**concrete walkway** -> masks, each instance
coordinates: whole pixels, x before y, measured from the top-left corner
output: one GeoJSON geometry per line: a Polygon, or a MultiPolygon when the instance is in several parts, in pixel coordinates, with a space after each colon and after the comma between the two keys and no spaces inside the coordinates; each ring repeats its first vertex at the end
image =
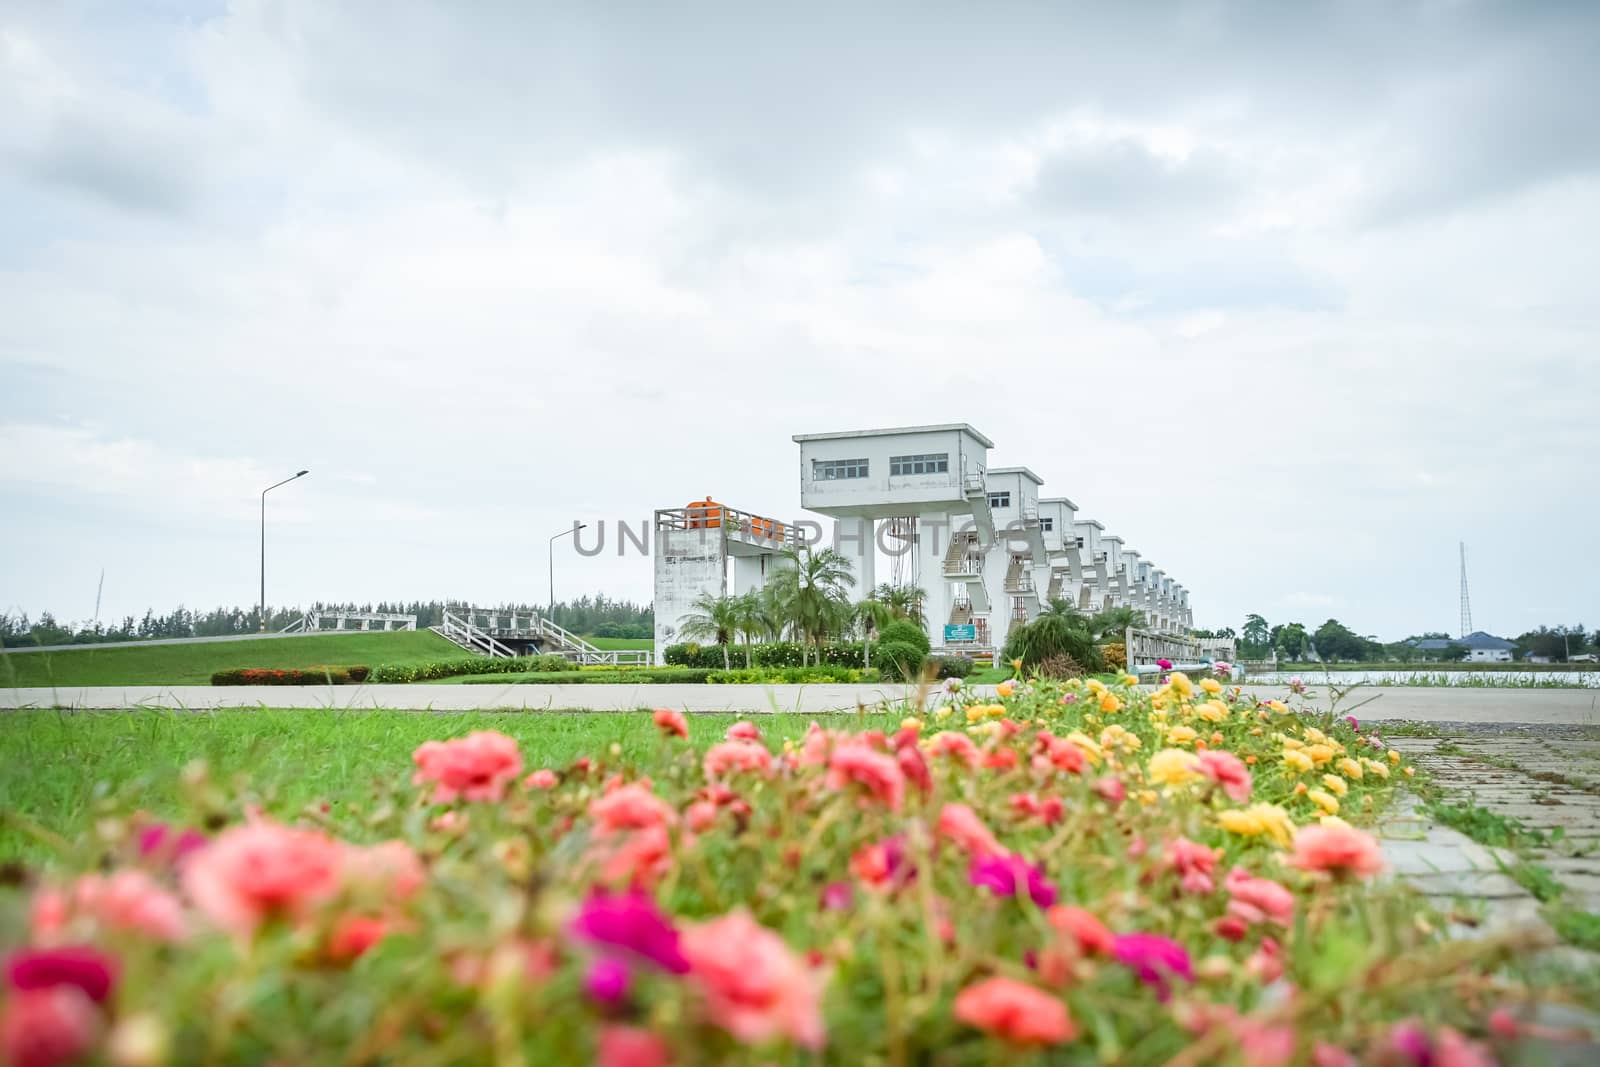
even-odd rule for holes
{"type": "MultiPolygon", "coordinates": [[[[654,685],[604,684],[572,685],[410,685],[276,687],[128,686],[0,689],[0,709],[27,707],[114,709],[143,706],[204,710],[233,707],[386,708],[410,710],[551,709],[614,711],[667,706],[688,711],[789,712],[812,713],[916,700],[917,688],[895,684],[739,685],[654,685]]],[[[1416,687],[1362,687],[1340,705],[1362,720],[1600,726],[1600,692],[1575,689],[1440,689],[1416,687]]],[[[1244,687],[1263,699],[1284,696],[1282,687],[1244,687]]],[[[1310,703],[1327,708],[1329,693],[1319,689],[1310,703]]],[[[993,696],[993,686],[976,686],[972,691],[993,696]]]]}

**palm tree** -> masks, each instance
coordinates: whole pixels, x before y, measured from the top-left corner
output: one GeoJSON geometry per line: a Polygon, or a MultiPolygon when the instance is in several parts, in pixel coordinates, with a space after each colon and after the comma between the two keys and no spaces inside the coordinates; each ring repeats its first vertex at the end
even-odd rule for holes
{"type": "Polygon", "coordinates": [[[894,619],[906,619],[920,624],[925,624],[924,606],[927,598],[926,591],[915,585],[896,585],[889,583],[882,583],[871,593],[871,598],[886,605],[894,619]]]}
{"type": "Polygon", "coordinates": [[[1127,606],[1107,607],[1087,620],[1087,629],[1093,641],[1098,644],[1108,639],[1120,641],[1128,628],[1144,628],[1145,618],[1142,612],[1127,606]]]}
{"type": "Polygon", "coordinates": [[[682,636],[692,641],[703,641],[715,643],[722,648],[725,669],[731,670],[729,648],[739,627],[740,616],[737,598],[702,593],[692,604],[693,610],[680,619],[679,629],[682,636]]]}
{"type": "Polygon", "coordinates": [[[768,632],[767,620],[763,616],[764,605],[760,591],[752,589],[734,599],[735,612],[734,620],[744,648],[747,669],[752,668],[752,638],[758,639],[768,632]]]}
{"type": "Polygon", "coordinates": [[[780,558],[787,564],[779,568],[769,584],[779,602],[785,606],[788,623],[798,636],[810,644],[820,660],[820,650],[827,637],[848,617],[848,591],[856,582],[846,557],[832,549],[813,550],[791,546],[785,548],[780,558]]]}
{"type": "Polygon", "coordinates": [[[870,597],[855,604],[853,610],[853,620],[862,627],[864,652],[863,667],[870,668],[870,651],[872,639],[875,633],[895,618],[892,608],[880,599],[870,597]]]}

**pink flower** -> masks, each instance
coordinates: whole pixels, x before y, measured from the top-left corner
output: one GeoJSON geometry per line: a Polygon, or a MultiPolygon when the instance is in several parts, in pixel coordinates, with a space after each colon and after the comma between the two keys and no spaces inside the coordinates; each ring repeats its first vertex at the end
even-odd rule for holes
{"type": "Polygon", "coordinates": [[[1294,838],[1292,854],[1288,862],[1301,870],[1326,872],[1339,877],[1367,878],[1379,872],[1385,867],[1379,845],[1371,835],[1342,824],[1317,824],[1301,828],[1294,838]]]}
{"type": "Polygon", "coordinates": [[[598,1040],[597,1067],[668,1067],[671,1058],[669,1047],[664,1038],[646,1029],[616,1024],[608,1024],[601,1027],[598,1040]]]}
{"type": "Polygon", "coordinates": [[[1222,786],[1225,793],[1236,803],[1244,803],[1249,800],[1252,790],[1252,777],[1245,764],[1231,752],[1214,749],[1206,749],[1197,754],[1198,768],[1203,775],[1222,786]]]}
{"type": "Polygon", "coordinates": [[[980,981],[962,990],[955,999],[953,1013],[956,1019],[1010,1044],[1026,1046],[1058,1045],[1076,1037],[1076,1030],[1064,1003],[1057,998],[1022,982],[1007,977],[995,976],[980,981]]]}
{"type": "Polygon", "coordinates": [[[1047,797],[1041,800],[1033,793],[1017,793],[1008,798],[1008,805],[1012,810],[1025,817],[1038,819],[1044,826],[1052,826],[1064,817],[1064,804],[1059,797],[1047,797]]]}
{"type": "Polygon", "coordinates": [[[506,786],[519,775],[523,766],[516,740],[498,731],[476,731],[463,738],[444,742],[428,741],[413,752],[413,760],[418,769],[413,778],[413,785],[431,783],[435,786],[432,799],[436,803],[448,803],[460,797],[470,801],[499,801],[506,786]]]}
{"type": "Polygon", "coordinates": [[[623,952],[674,975],[688,972],[689,964],[680,947],[680,935],[668,917],[648,894],[635,891],[613,894],[601,889],[591,893],[569,927],[573,936],[593,946],[612,952],[623,952]]]}
{"type": "Polygon", "coordinates": [[[391,930],[390,924],[382,918],[362,915],[347,915],[336,920],[329,934],[326,950],[327,959],[335,963],[349,963],[383,940],[391,930]]]}
{"type": "Polygon", "coordinates": [[[588,813],[594,819],[598,833],[606,834],[627,830],[636,830],[670,826],[676,822],[676,812],[663,800],[655,795],[649,786],[636,782],[618,788],[590,803],[588,813]]]}
{"type": "Polygon", "coordinates": [[[76,945],[45,949],[26,949],[15,952],[7,959],[5,968],[7,984],[13,991],[24,992],[62,986],[75,988],[95,1003],[105,1002],[116,982],[119,968],[114,958],[90,946],[76,945]]]}
{"type": "Polygon", "coordinates": [[[1094,788],[1097,794],[1114,808],[1120,806],[1126,796],[1126,787],[1124,782],[1119,778],[1113,775],[1106,775],[1096,780],[1094,788]]]}
{"type": "Polygon", "coordinates": [[[1269,985],[1283,976],[1284,968],[1280,944],[1273,937],[1263,937],[1255,952],[1244,963],[1244,971],[1262,985],[1269,985]]]}
{"type": "Polygon", "coordinates": [[[100,1022],[93,1004],[79,989],[71,986],[52,986],[15,993],[9,997],[0,1013],[0,1060],[12,1067],[57,1067],[79,1059],[94,1047],[100,1022]]]}
{"type": "Polygon", "coordinates": [[[975,886],[988,888],[995,896],[1010,897],[1020,895],[1024,889],[1034,904],[1041,908],[1047,908],[1056,902],[1057,890],[1045,878],[1042,871],[1018,855],[991,855],[975,859],[969,868],[969,882],[975,886]]]}
{"type": "Polygon", "coordinates": [[[728,741],[746,741],[759,743],[762,739],[760,731],[754,724],[748,721],[738,721],[727,729],[725,736],[728,741]]]}
{"type": "Polygon", "coordinates": [[[746,740],[729,740],[712,745],[706,752],[703,761],[703,768],[706,778],[716,780],[735,772],[748,772],[765,773],[770,770],[772,761],[771,754],[763,745],[746,740]]]}
{"type": "Polygon", "coordinates": [[[1419,1023],[1413,1019],[1398,1024],[1392,1029],[1386,1043],[1386,1051],[1392,1055],[1385,1062],[1392,1060],[1417,1067],[1496,1067],[1496,1060],[1484,1047],[1470,1041],[1451,1028],[1443,1027],[1431,1038],[1419,1023]]]}
{"type": "Polygon", "coordinates": [[[869,794],[891,811],[899,811],[904,800],[905,778],[895,757],[874,751],[859,743],[838,746],[830,757],[827,779],[828,788],[842,790],[852,783],[864,786],[869,794]]]}
{"type": "Polygon", "coordinates": [[[686,717],[683,712],[667,708],[658,708],[653,711],[653,721],[665,737],[688,738],[688,725],[686,717]]]}
{"type": "Polygon", "coordinates": [[[559,783],[558,777],[552,769],[539,769],[529,774],[523,781],[523,788],[528,789],[549,790],[555,788],[559,783]]]}
{"type": "Polygon", "coordinates": [[[56,890],[44,890],[35,898],[32,915],[34,936],[41,941],[51,941],[74,916],[87,918],[104,928],[140,934],[160,942],[175,942],[183,939],[187,932],[182,902],[177,897],[143,871],[129,868],[106,875],[91,874],[80,877],[66,894],[56,890]]]}
{"type": "Polygon", "coordinates": [[[834,910],[839,911],[848,910],[853,904],[854,891],[851,883],[846,881],[837,881],[825,884],[820,896],[819,906],[823,910],[834,910]]]}
{"type": "Polygon", "coordinates": [[[914,742],[896,746],[895,759],[905,779],[925,795],[932,791],[933,784],[928,761],[914,742]]]}
{"type": "Polygon", "coordinates": [[[246,936],[262,922],[278,917],[298,919],[338,891],[344,854],[340,843],[319,832],[299,830],[265,820],[227,830],[183,866],[182,883],[187,895],[217,927],[246,936]]]}
{"type": "Polygon", "coordinates": [[[1358,1061],[1347,1051],[1334,1045],[1319,1041],[1313,1047],[1311,1060],[1313,1067],[1359,1067],[1358,1061]]]}
{"type": "Polygon", "coordinates": [[[1236,1022],[1233,1027],[1238,1036],[1241,1058],[1245,1067],[1284,1067],[1294,1061],[1296,1033],[1293,1027],[1285,1025],[1269,1025],[1247,1018],[1236,1022]]]}
{"type": "Polygon", "coordinates": [[[970,738],[963,734],[947,731],[936,734],[929,743],[928,752],[934,756],[948,756],[961,762],[970,768],[977,768],[981,758],[977,748],[970,738]]]}
{"type": "Polygon", "coordinates": [[[1247,923],[1273,922],[1286,927],[1292,922],[1295,905],[1294,893],[1273,880],[1252,876],[1243,867],[1234,867],[1227,876],[1224,884],[1231,896],[1227,912],[1247,923]]]}
{"type": "Polygon", "coordinates": [[[1171,661],[1166,659],[1157,659],[1156,664],[1161,670],[1166,671],[1171,670],[1173,665],[1171,661]]]}
{"type": "Polygon", "coordinates": [[[977,814],[968,805],[957,803],[946,803],[941,810],[936,829],[938,836],[955,843],[974,858],[1006,853],[992,833],[977,814]]]}
{"type": "Polygon", "coordinates": [[[671,841],[665,824],[638,829],[631,833],[610,838],[603,848],[605,856],[601,871],[601,879],[610,885],[627,885],[637,888],[649,888],[670,868],[672,859],[671,841]]]}
{"type": "Polygon", "coordinates": [[[1172,979],[1179,978],[1191,982],[1195,979],[1193,969],[1187,952],[1181,944],[1168,938],[1148,933],[1121,934],[1115,938],[1113,951],[1119,962],[1133,970],[1141,981],[1157,990],[1158,998],[1164,1001],[1170,998],[1172,979]]]}
{"type": "Polygon", "coordinates": [[[1168,844],[1165,851],[1165,864],[1180,876],[1180,885],[1185,892],[1196,893],[1211,893],[1215,887],[1213,874],[1217,858],[1216,850],[1180,837],[1168,844]]]}
{"type": "Polygon", "coordinates": [[[775,1037],[785,1037],[806,1048],[819,1049],[824,1043],[825,1033],[820,1001],[824,977],[811,971],[777,934],[757,924],[746,911],[741,910],[689,927],[682,934],[682,948],[690,963],[690,978],[703,995],[708,1016],[712,1022],[745,1044],[758,1044],[775,1037]]]}

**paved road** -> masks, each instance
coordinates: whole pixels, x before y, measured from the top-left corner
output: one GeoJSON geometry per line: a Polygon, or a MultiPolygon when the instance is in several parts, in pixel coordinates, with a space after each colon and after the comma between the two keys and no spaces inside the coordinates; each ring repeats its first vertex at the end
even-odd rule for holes
{"type": "MultiPolygon", "coordinates": [[[[522,709],[570,709],[612,711],[665,706],[691,711],[810,712],[841,710],[916,697],[913,689],[899,685],[400,685],[277,687],[150,686],[0,689],[0,709],[31,707],[115,709],[143,706],[203,710],[234,707],[389,708],[417,710],[522,709]]],[[[1600,692],[1576,689],[1473,689],[1406,687],[1362,687],[1341,706],[1348,710],[1361,701],[1371,701],[1353,711],[1361,719],[1447,722],[1600,725],[1600,692]]],[[[1245,687],[1263,698],[1284,695],[1281,687],[1245,687]]],[[[1327,693],[1320,689],[1319,706],[1327,706],[1327,693]]],[[[992,693],[992,687],[974,687],[980,692],[992,693]]]]}

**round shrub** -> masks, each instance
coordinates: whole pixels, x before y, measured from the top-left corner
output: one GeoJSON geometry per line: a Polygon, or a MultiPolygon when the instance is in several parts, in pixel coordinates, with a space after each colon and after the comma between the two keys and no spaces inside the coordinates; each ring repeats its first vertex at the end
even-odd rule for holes
{"type": "Polygon", "coordinates": [[[931,644],[923,628],[907,620],[894,620],[879,631],[879,645],[887,645],[893,643],[907,643],[920,649],[922,657],[930,652],[931,644]]]}
{"type": "Polygon", "coordinates": [[[919,679],[926,651],[911,643],[902,641],[887,641],[879,644],[873,661],[886,676],[910,681],[919,679]]]}

